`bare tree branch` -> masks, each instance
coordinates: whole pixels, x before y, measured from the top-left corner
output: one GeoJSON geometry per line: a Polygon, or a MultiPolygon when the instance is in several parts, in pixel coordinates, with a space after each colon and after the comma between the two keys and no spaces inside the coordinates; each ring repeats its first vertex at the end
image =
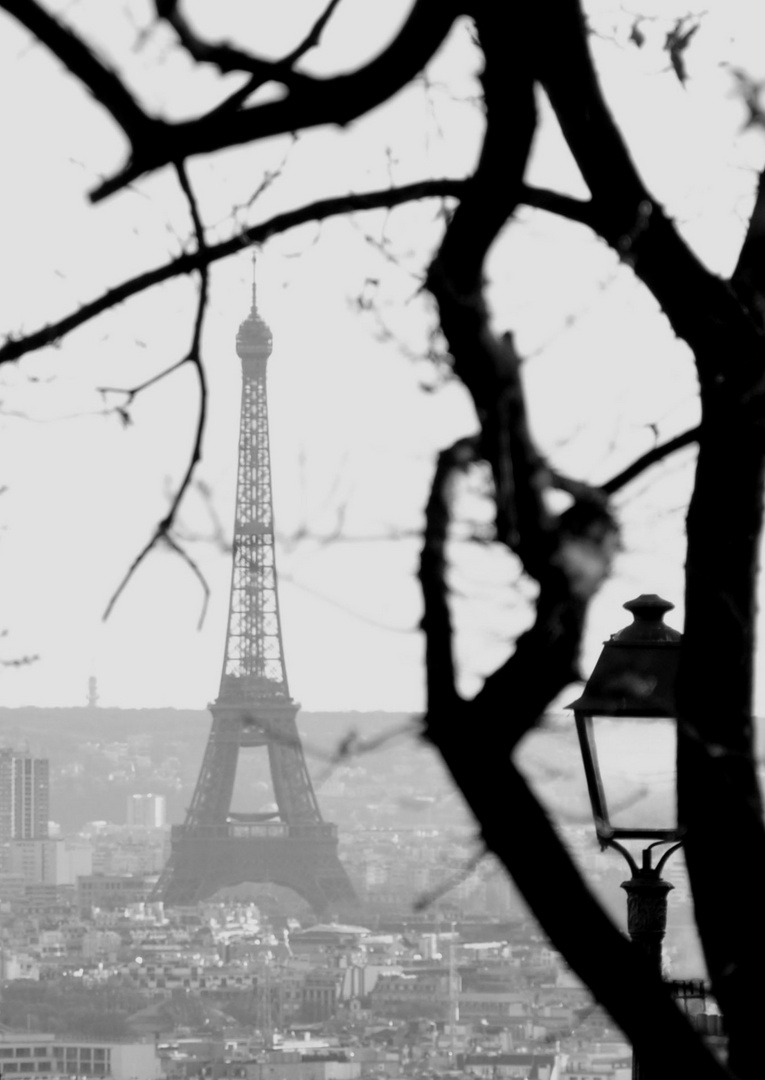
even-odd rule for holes
{"type": "Polygon", "coordinates": [[[590,223],[653,293],[678,336],[687,342],[698,358],[731,354],[730,329],[736,327],[741,337],[740,354],[734,371],[728,372],[724,393],[736,394],[756,354],[759,369],[765,329],[747,316],[729,283],[710,273],[693,253],[642,180],[603,97],[589,50],[587,29],[579,0],[559,0],[535,6],[532,14],[536,21],[526,40],[534,44],[536,71],[556,113],[563,133],[592,196],[590,223]]]}
{"type": "Polygon", "coordinates": [[[477,441],[474,437],[460,440],[439,455],[425,514],[425,527],[420,562],[419,575],[423,598],[424,612],[421,625],[425,635],[426,657],[425,665],[428,697],[436,707],[448,709],[460,701],[457,691],[453,647],[453,633],[446,578],[446,547],[450,517],[450,503],[456,473],[464,471],[477,457],[477,441]]]}
{"type": "Polygon", "coordinates": [[[401,187],[362,193],[354,193],[318,201],[277,215],[260,224],[241,230],[228,240],[186,253],[154,269],[138,275],[106,291],[99,297],[59,320],[27,335],[8,338],[0,348],[0,363],[16,360],[21,356],[58,341],[68,333],[118,304],[156,285],[207,267],[252,245],[262,243],[270,237],[311,221],[320,221],[343,214],[395,206],[419,199],[448,196],[460,197],[467,181],[457,179],[423,180],[401,187]]]}
{"type": "Polygon", "coordinates": [[[413,905],[414,911],[418,912],[426,909],[444,897],[452,890],[465,881],[476,869],[487,854],[485,847],[481,845],[479,849],[472,855],[464,865],[431,890],[424,892],[417,897],[413,905]]]}
{"type": "MultiPolygon", "coordinates": [[[[199,385],[199,410],[193,448],[183,477],[176,490],[167,513],[157,525],[152,536],[134,559],[108,603],[103,618],[108,619],[116,603],[136,571],[151,552],[162,540],[182,557],[202,585],[204,597],[199,626],[203,624],[210,593],[209,586],[195,561],[173,538],[171,533],[180,504],[193,479],[195,470],[201,458],[202,443],[206,420],[207,402],[207,387],[206,376],[201,356],[201,338],[209,291],[209,268],[205,265],[199,269],[200,284],[197,308],[189,352],[181,361],[144,385],[149,385],[186,363],[192,364],[197,374],[199,385]]],[[[199,250],[204,251],[206,246],[204,230],[195,195],[183,164],[178,164],[177,171],[179,182],[187,199],[199,250]]]]}
{"type": "Polygon", "coordinates": [[[754,204],[737,262],[731,278],[731,283],[749,308],[753,310],[760,321],[765,323],[765,302],[762,297],[765,293],[765,170],[759,176],[754,204]]]}
{"type": "MultiPolygon", "coordinates": [[[[296,62],[307,52],[319,44],[322,32],[338,4],[341,0],[330,0],[324,11],[317,19],[302,42],[289,54],[273,66],[277,68],[282,68],[291,70],[296,62]]],[[[212,111],[219,114],[233,109],[237,109],[263,84],[264,80],[261,73],[253,73],[246,83],[212,111]]],[[[289,84],[295,86],[294,77],[296,73],[292,71],[292,79],[289,84]]],[[[287,78],[282,77],[282,81],[287,85],[287,78]]]]}
{"type": "Polygon", "coordinates": [[[138,394],[172,374],[188,362],[188,357],[184,356],[169,367],[152,376],[136,386],[129,388],[125,388],[104,386],[98,387],[98,391],[103,395],[112,393],[125,395],[127,405],[131,404],[138,394]]]}
{"type": "Polygon", "coordinates": [[[154,136],[154,121],[142,110],[118,75],[111,71],[73,31],[61,23],[34,0],[0,0],[0,6],[13,16],[43,43],[91,93],[94,99],[106,109],[126,134],[133,146],[145,141],[151,142],[154,136]]]}
{"type": "Polygon", "coordinates": [[[519,202],[531,207],[552,213],[578,223],[583,224],[591,228],[595,227],[595,215],[594,206],[591,200],[583,200],[546,189],[521,184],[519,194],[519,202]]]}
{"type": "MultiPolygon", "coordinates": [[[[18,359],[23,355],[57,342],[73,330],[130,298],[166,281],[189,274],[242,251],[246,247],[265,242],[268,238],[311,221],[321,221],[340,215],[398,206],[408,202],[428,198],[463,197],[470,180],[445,178],[420,181],[398,187],[363,193],[353,193],[317,201],[277,215],[260,224],[241,230],[228,240],[186,253],[167,263],[138,275],[112,288],[68,315],[33,332],[16,337],[9,335],[0,349],[0,364],[18,359]]],[[[524,187],[521,193],[525,203],[584,222],[587,204],[543,189],[524,187]]]]}
{"type": "Polygon", "coordinates": [[[396,38],[373,60],[356,71],[326,79],[301,76],[283,99],[223,113],[216,109],[207,115],[172,124],[164,122],[155,137],[135,147],[132,158],[118,174],[100,184],[91,194],[92,201],[99,201],[120,190],[143,174],[189,157],[325,124],[345,125],[389,99],[415,77],[430,60],[445,38],[460,10],[454,0],[416,0],[396,38]]]}
{"type": "Polygon", "coordinates": [[[230,44],[205,42],[193,31],[188,21],[180,10],[178,0],[156,0],[155,5],[158,17],[166,21],[174,30],[182,46],[195,61],[214,64],[221,73],[244,72],[252,75],[251,86],[247,91],[247,95],[268,81],[278,81],[291,88],[301,88],[312,84],[312,78],[292,70],[292,60],[269,61],[252,55],[230,44]]]}
{"type": "Polygon", "coordinates": [[[599,486],[600,490],[607,494],[613,494],[643,473],[649,467],[658,463],[677,451],[698,442],[700,431],[699,427],[694,427],[662,444],[656,446],[639,457],[628,466],[609,480],[599,486]]]}
{"type": "Polygon", "coordinates": [[[286,64],[293,65],[311,49],[319,45],[323,31],[341,0],[330,0],[323,12],[319,15],[308,33],[298,45],[282,62],[286,64]]]}
{"type": "Polygon", "coordinates": [[[186,549],[174,539],[170,532],[165,532],[162,538],[164,543],[168,545],[189,567],[201,586],[203,593],[203,601],[197,625],[197,630],[201,630],[204,624],[209,604],[211,590],[206,578],[196,562],[186,549]]]}

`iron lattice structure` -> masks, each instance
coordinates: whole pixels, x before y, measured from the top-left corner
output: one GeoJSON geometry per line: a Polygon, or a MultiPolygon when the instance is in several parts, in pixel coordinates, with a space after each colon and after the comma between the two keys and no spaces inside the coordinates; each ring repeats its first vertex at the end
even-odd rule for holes
{"type": "Polygon", "coordinates": [[[268,421],[266,370],[272,347],[272,334],[258,312],[255,283],[251,311],[237,334],[237,351],[242,363],[242,390],[230,608],[220,691],[211,708],[213,721],[200,773],[184,825],[172,828],[170,857],[156,889],[167,905],[196,903],[223,888],[247,882],[276,884],[291,888],[307,901],[317,914],[356,909],[358,901],[337,853],[337,827],[323,821],[306,763],[296,721],[299,706],[290,696],[283,651],[277,584],[268,421]],[[231,808],[241,748],[266,747],[276,809],[258,813],[234,813],[231,808]]]}

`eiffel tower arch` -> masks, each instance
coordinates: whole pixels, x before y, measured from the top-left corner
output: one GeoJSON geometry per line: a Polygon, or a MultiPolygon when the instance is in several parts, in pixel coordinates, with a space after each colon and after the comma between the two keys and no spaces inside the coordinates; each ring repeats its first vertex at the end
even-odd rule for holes
{"type": "Polygon", "coordinates": [[[183,826],[172,827],[170,855],[155,892],[168,905],[190,904],[206,899],[222,888],[248,883],[279,885],[293,890],[306,901],[317,915],[358,910],[358,901],[338,854],[337,826],[323,820],[306,764],[296,721],[299,706],[290,696],[283,650],[277,588],[267,404],[266,367],[272,348],[271,332],[258,312],[255,280],[251,310],[237,334],[236,349],[242,363],[242,386],[231,595],[224,661],[218,698],[211,706],[212,724],[198,780],[183,826]],[[240,751],[249,748],[265,749],[276,808],[250,814],[231,810],[240,751]]]}

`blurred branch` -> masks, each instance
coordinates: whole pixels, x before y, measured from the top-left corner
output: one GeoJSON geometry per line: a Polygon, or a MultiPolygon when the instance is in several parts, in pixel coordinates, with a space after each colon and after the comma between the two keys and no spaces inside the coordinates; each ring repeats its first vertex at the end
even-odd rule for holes
{"type": "MultiPolygon", "coordinates": [[[[249,58],[255,66],[242,68],[251,72],[248,81],[213,110],[213,114],[220,114],[240,108],[253,93],[268,80],[277,80],[294,87],[302,76],[294,71],[294,64],[308,51],[319,44],[322,32],[340,0],[330,0],[328,6],[315,22],[302,42],[290,53],[281,60],[266,65],[264,61],[253,58],[249,58]]],[[[158,9],[163,6],[172,8],[177,19],[177,2],[168,3],[157,0],[158,9]]],[[[197,57],[216,62],[212,57],[197,57]]]]}
{"type": "Polygon", "coordinates": [[[761,323],[765,322],[765,172],[760,172],[754,203],[737,263],[731,277],[731,284],[761,323]]]}
{"type": "Polygon", "coordinates": [[[479,849],[470,857],[464,865],[437,886],[432,889],[422,893],[417,897],[413,905],[414,911],[419,912],[424,911],[465,881],[477,868],[488,852],[482,844],[479,849]]]}
{"type": "Polygon", "coordinates": [[[138,394],[166,378],[188,362],[188,356],[184,356],[169,367],[152,376],[136,386],[128,388],[101,386],[97,388],[99,393],[103,396],[112,393],[125,395],[126,400],[125,404],[130,406],[138,394]]]}
{"type": "Polygon", "coordinates": [[[658,463],[677,451],[698,442],[700,431],[700,427],[694,427],[667,441],[654,447],[639,457],[628,466],[609,480],[599,486],[600,490],[607,494],[614,493],[639,476],[649,467],[658,463]]]}
{"type": "Polygon", "coordinates": [[[61,62],[90,92],[93,98],[107,110],[127,136],[134,148],[144,142],[152,142],[155,136],[156,121],[147,116],[132,96],[119,76],[104,65],[90,48],[72,30],[61,23],[34,0],[0,0],[0,6],[13,16],[58,58],[61,62]]]}
{"type": "Polygon", "coordinates": [[[477,458],[477,442],[474,437],[460,440],[439,455],[425,514],[425,526],[419,573],[424,609],[421,625],[425,636],[426,659],[425,666],[429,701],[440,708],[453,709],[460,701],[456,686],[456,676],[453,649],[453,632],[446,577],[446,548],[450,517],[450,506],[455,474],[466,469],[477,458]]]}
{"type": "MultiPolygon", "coordinates": [[[[15,337],[9,335],[0,349],[0,364],[15,360],[28,353],[58,342],[68,333],[128,299],[164,282],[200,270],[255,244],[261,244],[271,237],[312,221],[319,221],[345,214],[398,206],[412,201],[449,196],[459,198],[463,196],[470,181],[456,178],[446,178],[420,181],[398,187],[363,193],[353,193],[322,200],[276,215],[262,223],[243,229],[227,240],[188,252],[160,266],[122,282],[68,315],[33,332],[15,337]]],[[[551,205],[561,199],[561,213],[572,201],[553,192],[524,188],[522,194],[531,198],[536,194],[551,205]]]]}
{"type": "MultiPolygon", "coordinates": [[[[300,74],[278,62],[257,61],[257,78],[271,78],[287,87],[286,96],[278,100],[264,102],[246,109],[214,110],[207,114],[177,123],[155,122],[161,126],[156,135],[133,147],[133,155],[119,173],[99,185],[90,195],[93,202],[99,201],[120,190],[142,175],[186,158],[326,124],[345,125],[386,101],[411,81],[434,56],[461,10],[454,0],[416,0],[398,34],[377,57],[356,71],[327,78],[318,78],[300,74]]],[[[239,53],[239,71],[245,58],[239,53]]]]}
{"type": "Polygon", "coordinates": [[[270,237],[311,221],[320,221],[343,214],[395,206],[419,199],[447,196],[459,197],[464,190],[466,181],[458,179],[423,180],[400,187],[362,193],[354,193],[318,201],[276,215],[262,223],[243,229],[227,240],[188,252],[154,269],[140,274],[106,291],[99,297],[59,320],[31,333],[16,337],[9,336],[0,348],[0,363],[15,360],[23,355],[59,341],[68,333],[102,313],[158,284],[201,270],[226,257],[237,254],[249,246],[262,243],[270,237]]]}
{"type": "Polygon", "coordinates": [[[194,61],[213,64],[221,73],[244,72],[252,76],[252,85],[247,94],[269,81],[278,81],[289,87],[300,87],[313,81],[310,77],[295,72],[288,58],[281,61],[269,61],[252,55],[229,44],[207,42],[198,36],[180,10],[178,0],[156,0],[155,5],[158,17],[172,26],[181,45],[194,61]]]}

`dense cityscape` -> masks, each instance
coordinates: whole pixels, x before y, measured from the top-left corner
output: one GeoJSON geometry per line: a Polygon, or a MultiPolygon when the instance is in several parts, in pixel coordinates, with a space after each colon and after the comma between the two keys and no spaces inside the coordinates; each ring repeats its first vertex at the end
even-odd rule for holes
{"type": "MultiPolygon", "coordinates": [[[[631,1050],[627,1042],[539,932],[501,868],[485,857],[474,867],[475,833],[456,800],[444,799],[444,782],[421,748],[398,758],[390,751],[354,758],[335,770],[324,785],[340,828],[340,854],[360,901],[358,922],[317,918],[298,897],[274,886],[246,885],[193,905],[168,908],[152,898],[169,852],[168,795],[182,785],[184,766],[156,755],[150,734],[134,733],[126,739],[89,743],[90,785],[97,792],[102,780],[120,792],[120,820],[95,819],[64,829],[49,817],[50,807],[66,805],[55,785],[73,791],[76,756],[50,761],[24,748],[0,750],[2,981],[0,1052],[3,1075],[136,1077],[235,1077],[313,1080],[436,1075],[624,1080],[630,1075],[631,1050]],[[151,780],[166,793],[140,790],[151,780]]],[[[588,826],[567,827],[565,837],[619,917],[619,873],[596,851],[588,826]]],[[[38,715],[37,738],[49,727],[52,744],[58,745],[62,720],[71,728],[101,718],[106,733],[120,720],[119,711],[89,707],[38,715]]],[[[668,956],[687,922],[687,897],[677,875],[668,956]]],[[[688,983],[689,1007],[703,1014],[704,1004],[688,983]]],[[[716,1016],[704,1019],[713,1034],[716,1016]]],[[[6,727],[15,713],[5,710],[6,727]]]]}

